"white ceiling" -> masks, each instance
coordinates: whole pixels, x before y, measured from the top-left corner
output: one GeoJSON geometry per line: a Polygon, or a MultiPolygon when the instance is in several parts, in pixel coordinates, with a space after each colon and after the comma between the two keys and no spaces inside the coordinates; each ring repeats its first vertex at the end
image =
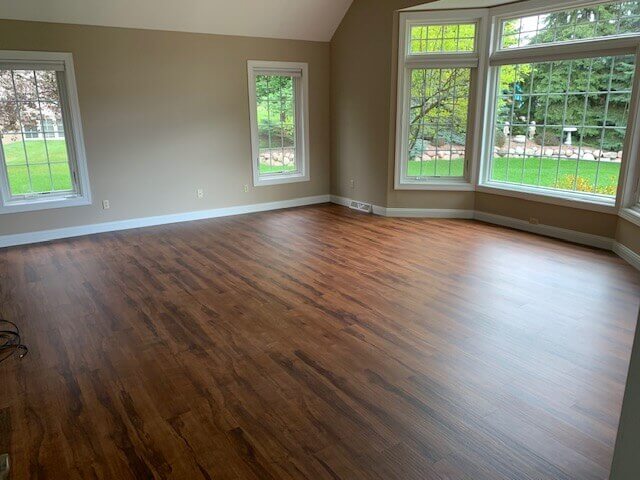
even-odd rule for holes
{"type": "Polygon", "coordinates": [[[329,41],[353,0],[0,0],[0,18],[11,19],[136,28],[261,37],[323,41],[329,41]]]}

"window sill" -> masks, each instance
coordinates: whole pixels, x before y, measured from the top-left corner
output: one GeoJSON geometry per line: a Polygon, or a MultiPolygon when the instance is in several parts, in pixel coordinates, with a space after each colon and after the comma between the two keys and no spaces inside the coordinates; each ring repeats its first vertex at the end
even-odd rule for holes
{"type": "Polygon", "coordinates": [[[83,196],[77,196],[79,197],[61,198],[53,198],[33,200],[25,200],[15,201],[0,205],[0,214],[8,214],[24,212],[70,207],[83,206],[91,205],[91,199],[83,196]]]}
{"type": "Polygon", "coordinates": [[[565,192],[533,188],[503,184],[491,183],[486,183],[477,186],[476,191],[483,193],[487,193],[513,197],[537,202],[588,210],[606,213],[616,213],[615,199],[608,200],[604,198],[590,198],[584,195],[576,194],[565,192]]]}
{"type": "Polygon", "coordinates": [[[298,175],[287,175],[279,176],[263,177],[259,177],[254,179],[254,187],[266,186],[282,184],[301,182],[306,182],[310,180],[310,175],[296,174],[298,175]]]}
{"type": "Polygon", "coordinates": [[[395,190],[421,190],[444,191],[474,191],[476,186],[465,180],[458,181],[449,179],[447,180],[429,180],[421,182],[404,180],[395,183],[395,190]]]}
{"type": "Polygon", "coordinates": [[[634,207],[621,209],[619,213],[619,216],[624,219],[640,227],[640,204],[634,207]]]}

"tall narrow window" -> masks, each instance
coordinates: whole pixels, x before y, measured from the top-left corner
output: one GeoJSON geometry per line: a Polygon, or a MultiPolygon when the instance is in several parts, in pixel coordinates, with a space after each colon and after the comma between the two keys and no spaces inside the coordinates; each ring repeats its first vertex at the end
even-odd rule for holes
{"type": "Polygon", "coordinates": [[[500,20],[496,51],[489,58],[493,82],[493,120],[489,132],[493,140],[487,155],[484,185],[549,196],[613,205],[617,195],[625,149],[636,63],[637,36],[640,31],[640,1],[603,3],[500,20]]]}
{"type": "Polygon", "coordinates": [[[0,212],[10,212],[89,203],[89,196],[81,137],[64,132],[78,132],[79,127],[75,91],[70,92],[69,85],[74,85],[71,58],[69,54],[52,54],[32,52],[0,52],[0,152],[2,172],[0,186],[2,201],[0,212]]]}
{"type": "Polygon", "coordinates": [[[250,108],[254,180],[256,186],[309,180],[308,125],[307,65],[287,62],[264,62],[250,61],[248,65],[249,70],[250,108]]]}
{"type": "Polygon", "coordinates": [[[414,21],[409,14],[406,23],[402,23],[403,33],[399,52],[398,125],[395,184],[397,189],[472,189],[468,165],[472,147],[472,140],[469,130],[471,98],[479,62],[478,47],[478,27],[480,20],[471,11],[456,22],[450,18],[431,15],[428,22],[414,21]]]}

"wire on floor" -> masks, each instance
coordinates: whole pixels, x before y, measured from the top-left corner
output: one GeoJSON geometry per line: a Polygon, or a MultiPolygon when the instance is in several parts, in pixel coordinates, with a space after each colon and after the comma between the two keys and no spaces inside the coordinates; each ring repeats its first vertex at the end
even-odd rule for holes
{"type": "Polygon", "coordinates": [[[10,357],[16,355],[20,358],[23,358],[28,352],[28,348],[22,343],[19,329],[16,324],[8,320],[0,319],[0,363],[6,360],[10,357]]]}

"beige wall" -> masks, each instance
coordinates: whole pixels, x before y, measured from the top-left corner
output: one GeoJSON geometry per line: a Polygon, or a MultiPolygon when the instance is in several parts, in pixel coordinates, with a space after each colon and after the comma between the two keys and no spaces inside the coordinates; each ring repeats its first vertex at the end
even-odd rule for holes
{"type": "Polygon", "coordinates": [[[540,223],[613,238],[616,234],[618,216],[523,200],[510,197],[483,193],[420,191],[398,191],[394,189],[396,92],[397,63],[398,10],[425,1],[395,0],[355,0],[332,40],[331,49],[332,73],[331,117],[332,149],[331,192],[335,194],[390,207],[454,209],[476,209],[485,212],[527,220],[531,217],[539,218],[540,223]],[[355,189],[350,188],[350,179],[355,179],[355,189]]]}
{"type": "Polygon", "coordinates": [[[618,242],[640,255],[640,227],[624,219],[620,218],[618,224],[616,239],[618,242]]]}
{"type": "Polygon", "coordinates": [[[554,205],[509,197],[476,192],[475,199],[475,209],[479,211],[528,221],[532,217],[537,218],[540,224],[548,225],[611,238],[615,237],[618,219],[617,215],[595,212],[587,210],[554,205]]]}
{"type": "Polygon", "coordinates": [[[250,38],[0,20],[0,49],[59,51],[73,52],[94,205],[0,216],[0,235],[134,218],[288,199],[329,193],[329,114],[330,48],[328,43],[250,38]],[[310,130],[311,182],[253,188],[246,61],[250,59],[309,62],[310,80],[310,130]],[[196,199],[196,188],[205,188],[205,199],[196,199]],[[111,210],[101,210],[102,199],[110,199],[111,210]],[[249,193],[242,191],[245,184],[249,184],[249,193]]]}

